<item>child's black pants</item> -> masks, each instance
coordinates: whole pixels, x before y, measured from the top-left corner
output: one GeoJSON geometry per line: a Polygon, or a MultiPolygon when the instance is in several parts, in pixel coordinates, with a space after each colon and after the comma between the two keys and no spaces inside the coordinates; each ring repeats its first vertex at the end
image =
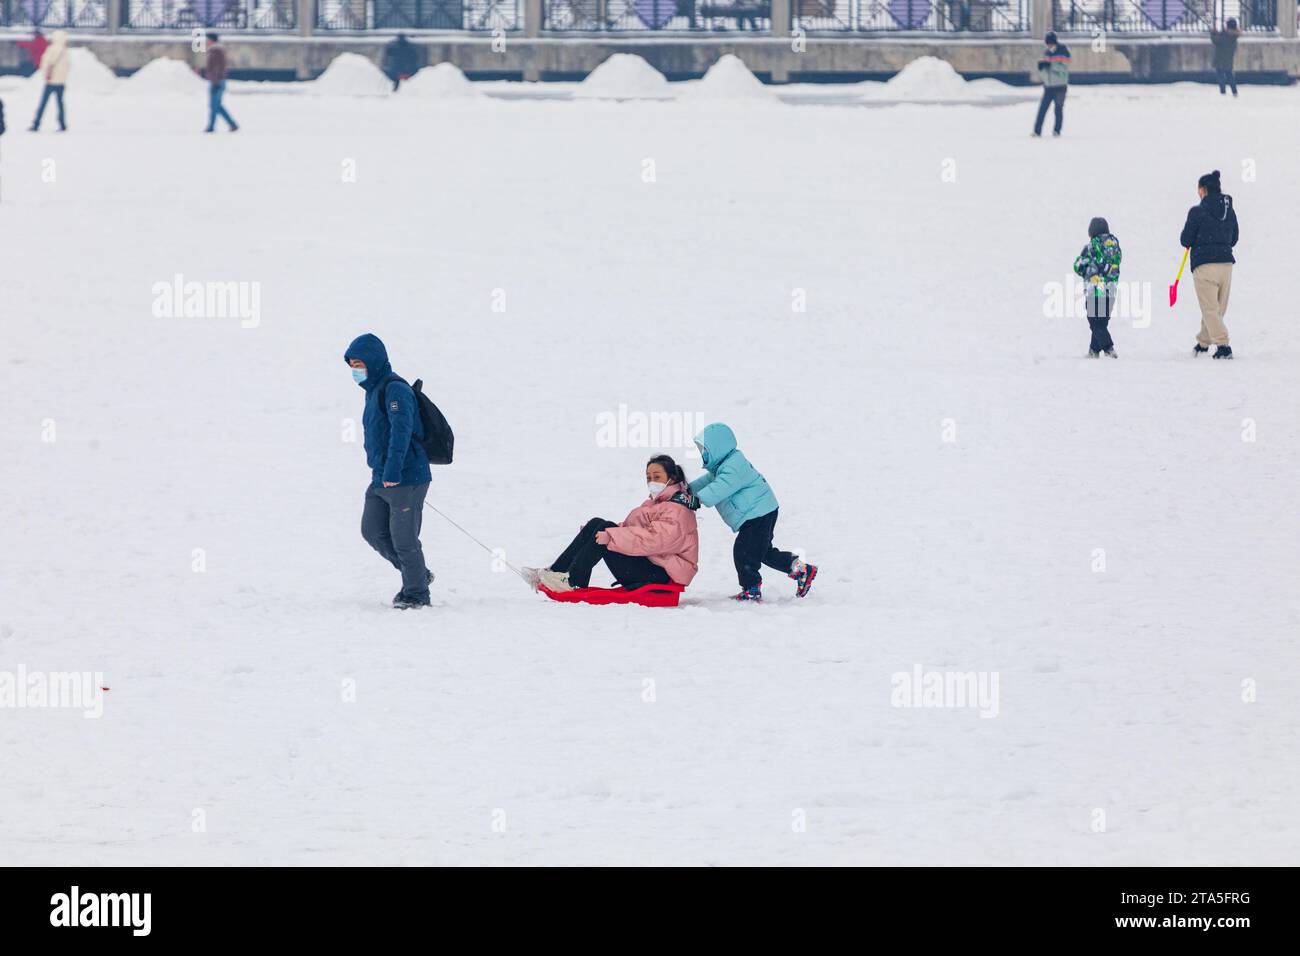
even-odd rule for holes
{"type": "Polygon", "coordinates": [[[1114,302],[1114,290],[1108,289],[1105,295],[1098,295],[1090,289],[1086,293],[1087,315],[1091,331],[1090,351],[1100,352],[1112,350],[1115,345],[1107,328],[1114,302]]]}
{"type": "Polygon", "coordinates": [[[733,556],[741,587],[747,589],[761,584],[760,566],[764,565],[789,575],[797,558],[795,554],[776,549],[773,545],[774,531],[778,516],[779,509],[762,516],[750,519],[743,523],[738,531],[733,547],[733,556]]]}

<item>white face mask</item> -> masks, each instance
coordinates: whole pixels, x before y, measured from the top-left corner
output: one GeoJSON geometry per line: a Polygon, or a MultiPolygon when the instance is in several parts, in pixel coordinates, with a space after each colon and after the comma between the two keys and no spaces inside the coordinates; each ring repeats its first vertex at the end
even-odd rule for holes
{"type": "Polygon", "coordinates": [[[654,498],[658,496],[667,486],[665,483],[659,482],[648,482],[647,486],[649,497],[654,498]]]}

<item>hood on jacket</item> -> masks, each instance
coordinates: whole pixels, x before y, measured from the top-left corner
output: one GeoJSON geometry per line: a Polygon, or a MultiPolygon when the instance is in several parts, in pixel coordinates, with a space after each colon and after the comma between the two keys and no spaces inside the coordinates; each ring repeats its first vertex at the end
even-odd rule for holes
{"type": "Polygon", "coordinates": [[[1231,206],[1231,197],[1221,192],[1213,191],[1208,193],[1198,204],[1207,214],[1216,220],[1222,221],[1226,220],[1231,206]]]}
{"type": "Polygon", "coordinates": [[[715,422],[705,427],[694,439],[695,443],[701,454],[703,464],[706,470],[713,471],[737,446],[735,435],[728,425],[720,422],[715,422]]]}
{"type": "Polygon", "coordinates": [[[1095,238],[1102,235],[1111,233],[1106,219],[1102,217],[1095,217],[1091,220],[1088,231],[1089,238],[1095,238]]]}
{"type": "Polygon", "coordinates": [[[354,359],[360,360],[366,366],[367,376],[361,384],[362,388],[377,384],[390,374],[392,370],[384,343],[373,333],[366,333],[353,340],[344,354],[345,364],[354,359]]]}

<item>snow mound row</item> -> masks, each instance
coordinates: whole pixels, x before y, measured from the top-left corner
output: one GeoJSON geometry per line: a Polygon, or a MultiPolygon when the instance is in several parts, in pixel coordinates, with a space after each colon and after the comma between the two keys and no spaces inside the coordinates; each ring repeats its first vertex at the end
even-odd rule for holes
{"type": "Polygon", "coordinates": [[[173,58],[163,57],[152,60],[125,80],[125,87],[132,92],[140,92],[190,95],[203,92],[208,84],[186,63],[173,58]]]}
{"type": "Polygon", "coordinates": [[[577,98],[616,99],[670,99],[674,96],[666,78],[643,58],[635,54],[618,53],[610,56],[586,77],[573,94],[577,98]]]}
{"type": "Polygon", "coordinates": [[[733,54],[725,54],[709,68],[702,79],[689,91],[692,99],[709,100],[735,100],[740,99],[776,102],[776,97],[747,67],[742,60],[733,54]]]}
{"type": "Polygon", "coordinates": [[[443,62],[438,64],[422,68],[400,86],[399,92],[407,95],[431,98],[479,98],[484,96],[465,75],[459,67],[449,62],[443,62]]]}
{"type": "Polygon", "coordinates": [[[393,84],[372,61],[360,54],[345,52],[335,57],[323,73],[311,83],[311,92],[321,94],[375,96],[389,94],[393,84]]]}

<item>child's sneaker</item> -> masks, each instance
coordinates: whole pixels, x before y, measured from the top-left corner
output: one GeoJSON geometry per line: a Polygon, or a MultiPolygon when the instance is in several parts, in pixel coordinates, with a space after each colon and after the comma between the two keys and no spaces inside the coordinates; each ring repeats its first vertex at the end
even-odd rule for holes
{"type": "Polygon", "coordinates": [[[1226,345],[1219,345],[1211,357],[1214,359],[1232,359],[1233,355],[1231,347],[1226,345]]]}
{"type": "Polygon", "coordinates": [[[818,572],[817,566],[798,560],[788,576],[797,583],[796,596],[800,598],[805,597],[809,591],[818,572]]]}
{"type": "Polygon", "coordinates": [[[755,586],[743,589],[739,594],[733,596],[733,600],[740,601],[749,601],[762,603],[761,584],[755,586]]]}
{"type": "Polygon", "coordinates": [[[569,577],[567,573],[562,574],[548,568],[538,570],[539,582],[552,592],[561,593],[573,590],[573,586],[569,583],[569,577]]]}
{"type": "Polygon", "coordinates": [[[540,574],[542,569],[526,567],[522,567],[521,572],[530,589],[534,591],[538,590],[541,580],[540,574]]]}

